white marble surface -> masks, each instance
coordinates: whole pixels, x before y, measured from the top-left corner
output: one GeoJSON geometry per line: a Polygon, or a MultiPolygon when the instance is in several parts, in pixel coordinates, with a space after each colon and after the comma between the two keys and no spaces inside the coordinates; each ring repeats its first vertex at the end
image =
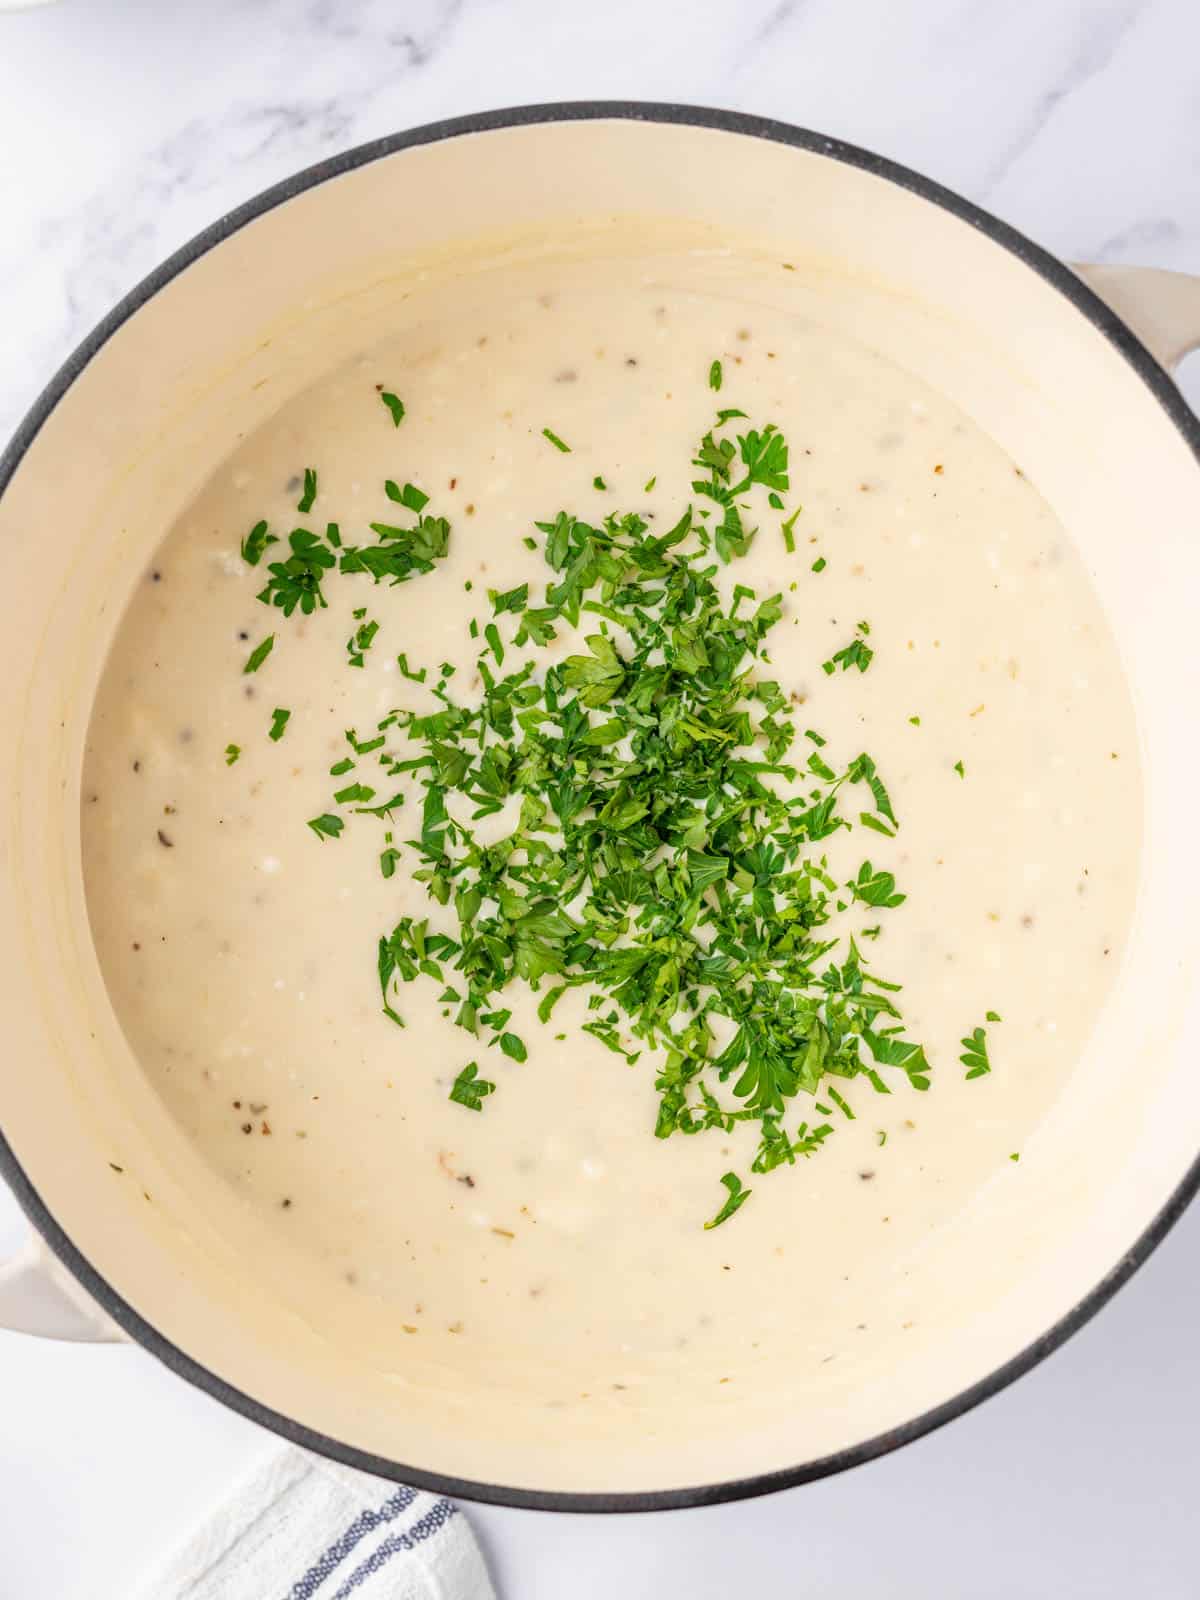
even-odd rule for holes
{"type": "MultiPolygon", "coordinates": [[[[893,155],[979,200],[1064,256],[1200,269],[1200,11],[1191,0],[604,0],[65,0],[57,6],[0,16],[0,431],[6,433],[71,344],[147,269],[221,211],[321,156],[399,127],[483,107],[556,98],[620,97],[723,103],[803,123],[893,155]]],[[[1200,1591],[1191,1545],[1191,1490],[1200,1469],[1200,1359],[1192,1332],[1200,1315],[1200,1212],[1194,1211],[1096,1323],[1015,1388],[934,1437],[854,1474],[765,1501],[660,1518],[567,1519],[497,1511],[475,1513],[506,1600],[785,1595],[985,1600],[1049,1594],[1182,1600],[1200,1591]]],[[[0,1600],[97,1600],[125,1595],[150,1554],[184,1529],[262,1442],[260,1434],[130,1349],[63,1347],[0,1334],[0,1600]]],[[[21,1236],[15,1208],[0,1194],[0,1253],[21,1236]]]]}

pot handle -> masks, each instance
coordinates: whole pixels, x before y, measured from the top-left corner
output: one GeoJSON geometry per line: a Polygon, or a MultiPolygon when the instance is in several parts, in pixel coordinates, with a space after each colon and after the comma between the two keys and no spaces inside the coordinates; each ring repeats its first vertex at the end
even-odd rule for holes
{"type": "Polygon", "coordinates": [[[13,1258],[0,1263],[0,1329],[74,1342],[111,1343],[125,1340],[121,1331],[101,1310],[90,1301],[37,1235],[33,1235],[13,1258]]]}
{"type": "Polygon", "coordinates": [[[1200,276],[1153,268],[1107,265],[1075,264],[1074,270],[1130,327],[1164,368],[1173,371],[1187,354],[1200,347],[1200,276]]]}

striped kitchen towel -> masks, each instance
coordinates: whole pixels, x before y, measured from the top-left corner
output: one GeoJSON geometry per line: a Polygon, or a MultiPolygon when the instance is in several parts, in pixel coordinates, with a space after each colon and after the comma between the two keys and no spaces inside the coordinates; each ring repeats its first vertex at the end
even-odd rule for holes
{"type": "Polygon", "coordinates": [[[293,1449],[275,1447],[236,1487],[228,1499],[141,1592],[140,1600],[495,1600],[482,1555],[464,1516],[445,1498],[371,1477],[293,1449]]]}

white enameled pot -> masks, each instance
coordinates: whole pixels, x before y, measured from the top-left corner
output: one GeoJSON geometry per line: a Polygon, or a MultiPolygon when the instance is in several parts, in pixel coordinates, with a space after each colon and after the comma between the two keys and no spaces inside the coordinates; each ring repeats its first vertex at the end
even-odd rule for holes
{"type": "Polygon", "coordinates": [[[29,1215],[39,1241],[0,1274],[0,1323],[62,1337],[133,1337],[187,1378],[286,1436],[368,1469],[477,1498],[561,1509],[648,1509],[757,1493],[862,1462],[949,1419],[1024,1371],[1091,1315],[1158,1242],[1200,1182],[1200,1079],[1187,1026],[1195,1005],[1198,941],[1192,722],[1200,691],[1193,599],[1200,591],[1200,430],[1165,370],[1200,339],[1200,280],[1122,269],[1068,269],[987,215],[908,171],[816,135],[733,114],[663,106],[602,104],[512,110],[424,128],[330,160],[224,218],[154,273],[103,323],[52,381],[0,463],[0,1016],[0,1166],[29,1215]],[[751,240],[795,265],[777,293],[815,296],[822,316],[943,390],[1021,463],[1082,551],[1121,648],[1137,707],[1145,780],[1145,830],[1137,919],[1118,981],[1083,1062],[1023,1157],[1023,1182],[940,1229],[905,1286],[927,1308],[919,1329],[857,1345],[836,1406],[823,1399],[820,1376],[773,1425],[692,1439],[687,1426],[643,1449],[632,1435],[578,1439],[551,1414],[531,1432],[517,1397],[473,1392],[466,1372],[454,1406],[417,1366],[383,1373],[296,1317],[240,1231],[230,1196],[188,1147],[129,1054],[104,990],[85,915],[78,834],[81,751],[98,674],[119,615],[154,545],[229,446],[447,275],[480,273],[517,251],[604,250],[614,223],[641,219],[693,249],[751,240]]]}

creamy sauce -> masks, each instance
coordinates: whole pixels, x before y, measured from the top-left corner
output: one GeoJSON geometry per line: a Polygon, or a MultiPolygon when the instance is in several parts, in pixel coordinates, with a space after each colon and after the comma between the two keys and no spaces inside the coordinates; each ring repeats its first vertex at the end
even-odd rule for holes
{"type": "MultiPolygon", "coordinates": [[[[970,421],[907,373],[807,322],[610,264],[513,275],[498,288],[404,331],[288,406],[235,450],[165,539],[120,628],[94,711],[83,786],[84,857],[92,928],[117,1014],[144,1069],[196,1147],[292,1249],[317,1262],[322,1290],[302,1309],[313,1323],[382,1318],[396,1340],[435,1341],[467,1370],[497,1352],[519,1352],[553,1405],[622,1398],[679,1359],[712,1384],[738,1380],[758,1357],[816,1362],[884,1317],[899,1328],[921,1311],[880,1292],[985,1183],[1021,1183],[1020,1151],[1080,1057],[1116,968],[1133,901],[1139,797],[1134,728],[1115,648],[1079,560],[1031,483],[970,421]],[[878,917],[877,970],[904,985],[903,1016],[934,1065],[930,1092],[841,1084],[856,1113],[812,1160],[751,1180],[752,1132],[654,1140],[653,1064],[627,1065],[579,1029],[585,996],[568,994],[546,1028],[524,989],[505,997],[530,1056],[519,1065],[452,1026],[429,983],[401,991],[402,1034],[380,1014],[374,947],[399,916],[431,909],[404,863],[384,880],[373,819],[321,843],[304,822],[332,808],[330,768],[393,707],[431,708],[429,692],[400,675],[395,656],[472,676],[488,587],[544,586],[548,571],[523,538],[562,506],[588,518],[619,507],[673,521],[689,496],[692,453],[720,404],[778,423],[791,444],[791,506],[803,502],[792,555],[767,516],[751,552],[720,577],[784,595],[784,616],[769,638],[772,670],[839,764],[867,749],[885,778],[902,825],[897,839],[840,835],[827,848],[839,875],[866,856],[895,873],[906,904],[878,917]],[[238,543],[261,516],[276,529],[399,520],[382,489],[385,478],[418,483],[452,524],[450,552],[433,573],[397,588],[330,581],[328,610],[284,620],[254,600],[264,578],[241,562],[238,543]],[[449,1085],[469,1058],[499,1087],[477,1115],[448,1100],[449,1085]],[[859,618],[871,622],[872,668],[825,676],[820,663],[851,640],[859,618]],[[754,1183],[753,1199],[721,1230],[704,1232],[732,1166],[754,1183]],[[966,1083],[959,1041],[990,1011],[991,1075],[966,1083]],[[381,625],[360,671],[346,666],[358,606],[381,625]],[[319,498],[310,519],[294,511],[305,466],[319,468],[319,498]],[[591,1386],[560,1394],[554,1374],[566,1349],[591,1386]],[[254,676],[241,670],[251,647],[274,629],[275,650],[254,676]],[[394,430],[376,386],[401,394],[408,414],[394,430]],[[292,712],[282,739],[267,738],[274,707],[292,712]],[[705,382],[714,356],[725,364],[719,400],[705,382]]],[[[394,823],[398,844],[416,831],[419,783],[408,779],[409,801],[394,823]]]]}

